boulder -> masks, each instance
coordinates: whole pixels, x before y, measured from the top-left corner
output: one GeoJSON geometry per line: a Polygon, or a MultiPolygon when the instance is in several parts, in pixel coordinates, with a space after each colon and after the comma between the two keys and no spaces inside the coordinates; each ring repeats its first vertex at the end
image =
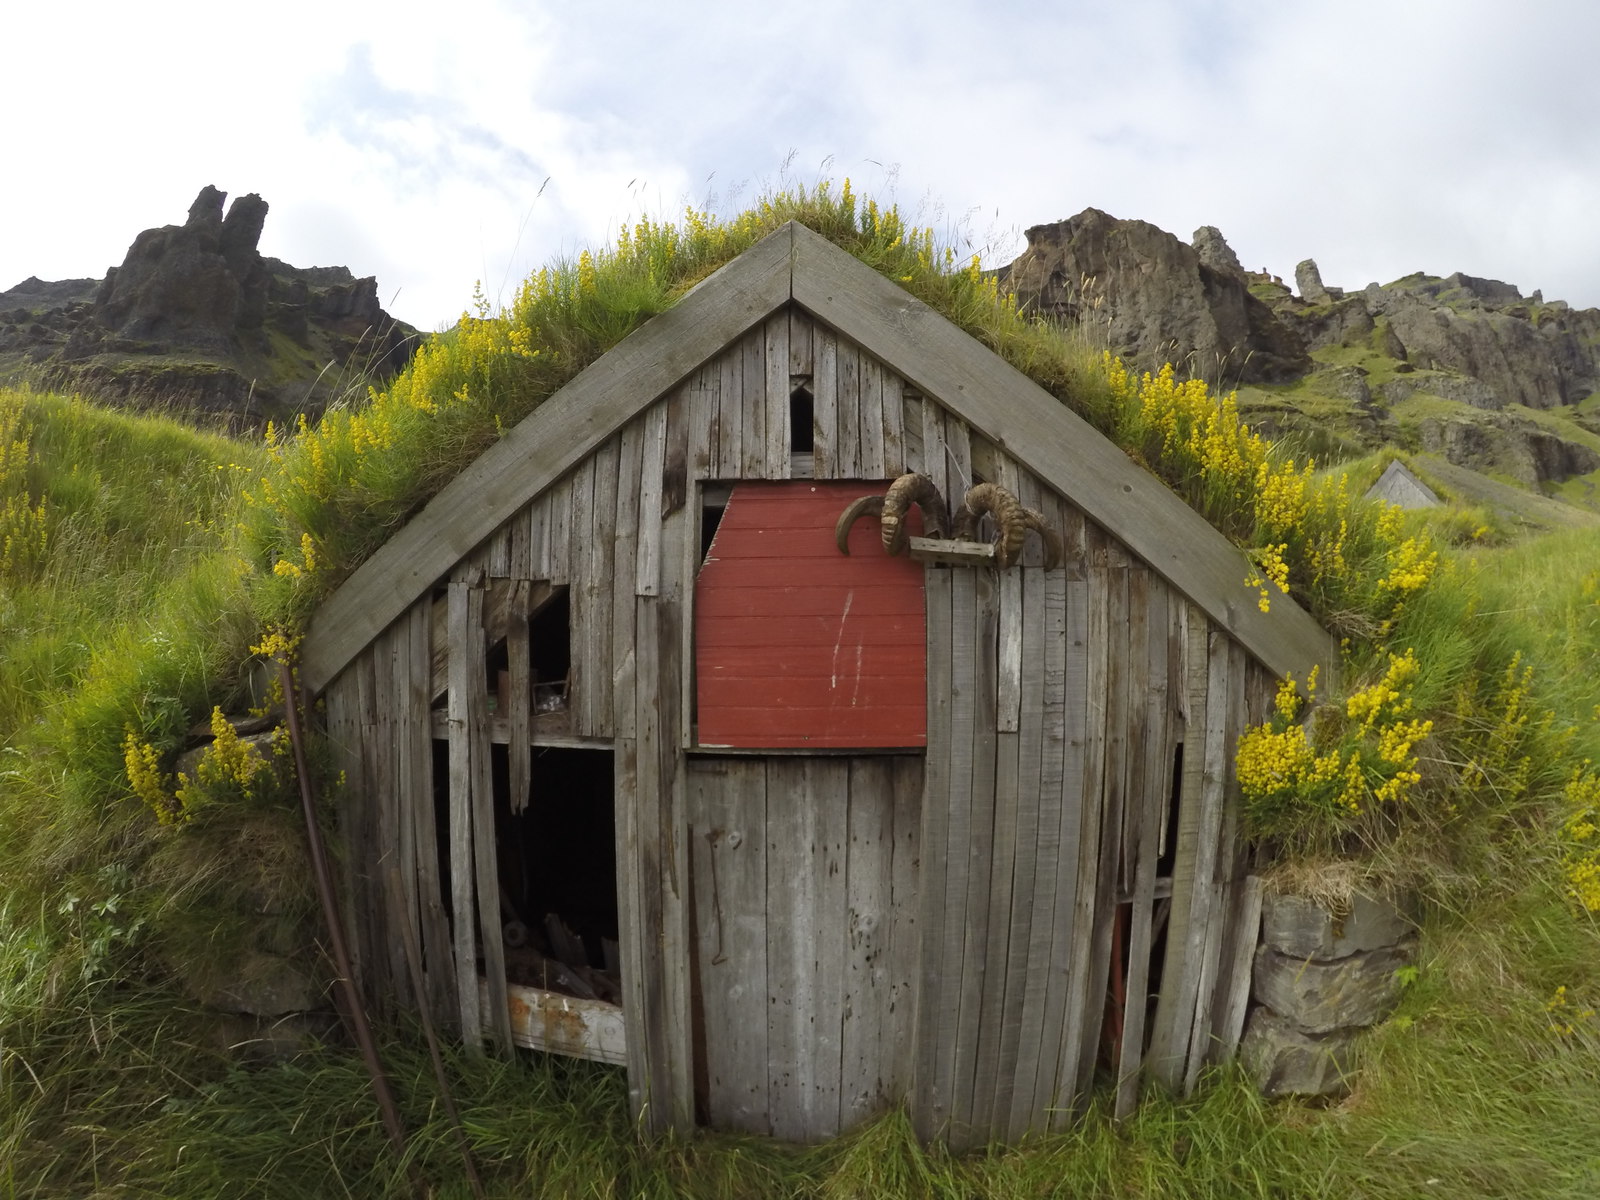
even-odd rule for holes
{"type": "Polygon", "coordinates": [[[1256,1008],[1249,1018],[1240,1047],[1240,1059],[1262,1093],[1269,1098],[1332,1096],[1347,1095],[1355,1067],[1355,1046],[1358,1035],[1353,1029],[1321,1035],[1304,1033],[1268,1009],[1256,1008]]]}
{"type": "Polygon", "coordinates": [[[1280,954],[1296,958],[1339,959],[1358,952],[1393,946],[1414,933],[1416,926],[1405,910],[1406,906],[1358,892],[1353,896],[1349,912],[1335,915],[1317,901],[1294,895],[1268,895],[1263,898],[1262,943],[1280,954]]]}
{"type": "Polygon", "coordinates": [[[1295,271],[1296,286],[1299,290],[1302,300],[1309,304],[1318,305],[1327,303],[1332,299],[1323,284],[1317,264],[1311,259],[1306,259],[1297,264],[1295,271]]]}
{"type": "Polygon", "coordinates": [[[1191,244],[1201,264],[1216,271],[1244,276],[1244,271],[1236,255],[1227,242],[1219,229],[1210,225],[1201,227],[1195,231],[1191,244]]]}
{"type": "Polygon", "coordinates": [[[1400,982],[1396,972],[1413,962],[1414,947],[1409,945],[1365,951],[1329,961],[1285,955],[1264,945],[1257,951],[1253,975],[1253,997],[1303,1032],[1313,1034],[1373,1025],[1393,1011],[1400,997],[1400,982]]]}
{"type": "Polygon", "coordinates": [[[296,962],[286,957],[253,949],[246,953],[224,974],[201,989],[200,1000],[206,1007],[226,1012],[269,1018],[317,1010],[325,1005],[324,989],[296,962]]]}

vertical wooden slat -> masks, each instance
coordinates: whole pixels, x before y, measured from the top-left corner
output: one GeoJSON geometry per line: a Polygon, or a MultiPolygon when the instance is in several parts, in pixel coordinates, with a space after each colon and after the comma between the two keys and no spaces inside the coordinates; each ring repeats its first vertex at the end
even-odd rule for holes
{"type": "Polygon", "coordinates": [[[1213,995],[1220,952],[1223,920],[1221,886],[1217,877],[1226,804],[1228,774],[1232,641],[1219,631],[1213,632],[1209,649],[1202,819],[1197,848],[1193,895],[1186,949],[1195,975],[1193,1015],[1183,1081],[1185,1094],[1193,1089],[1209,1043],[1213,995]]]}
{"type": "Polygon", "coordinates": [[[943,410],[932,398],[923,398],[921,402],[922,456],[922,470],[933,479],[940,492],[946,499],[953,514],[961,501],[961,494],[951,489],[949,458],[945,448],[945,432],[943,410]]]}
{"type": "Polygon", "coordinates": [[[896,374],[884,367],[882,382],[881,405],[883,433],[883,458],[886,477],[894,477],[913,468],[908,466],[905,442],[903,389],[905,382],[896,374]]]}
{"type": "Polygon", "coordinates": [[[549,506],[550,489],[529,503],[526,509],[528,556],[528,578],[548,581],[551,577],[550,554],[549,506]]]}
{"type": "Polygon", "coordinates": [[[477,905],[473,845],[471,693],[482,688],[473,667],[476,658],[481,672],[481,650],[472,646],[469,598],[473,588],[463,579],[451,580],[447,588],[448,689],[447,713],[451,907],[457,989],[457,1020],[468,1054],[482,1054],[482,1023],[477,981],[477,905]]]}
{"type": "Polygon", "coordinates": [[[814,335],[815,325],[808,313],[797,307],[792,306],[785,311],[789,322],[789,370],[791,374],[804,376],[813,374],[814,352],[814,335]]]}
{"type": "Polygon", "coordinates": [[[666,444],[666,405],[658,401],[645,413],[638,504],[638,559],[635,569],[635,593],[640,596],[659,595],[662,554],[663,478],[666,444]]]}
{"type": "Polygon", "coordinates": [[[1113,1114],[1119,1120],[1131,1115],[1137,1102],[1144,1061],[1143,1051],[1148,1014],[1155,885],[1160,850],[1159,829],[1171,787],[1172,754],[1170,748],[1168,677],[1167,664],[1168,592],[1164,584],[1142,570],[1131,578],[1130,602],[1135,613],[1143,612],[1143,657],[1138,657],[1140,638],[1130,639],[1144,672],[1144,701],[1139,724],[1139,743],[1132,752],[1142,757],[1141,790],[1129,795],[1129,805],[1139,813],[1134,848],[1135,862],[1128,939],[1128,968],[1121,1049],[1113,1114]]]}
{"type": "Polygon", "coordinates": [[[876,479],[887,478],[889,473],[885,465],[883,415],[884,370],[877,361],[863,351],[860,358],[859,401],[860,470],[863,477],[876,479]]]}
{"type": "Polygon", "coordinates": [[[916,1026],[920,944],[921,820],[923,796],[924,763],[921,757],[897,757],[892,759],[893,791],[890,933],[888,955],[888,1007],[883,1026],[885,1065],[882,1094],[889,1103],[903,1103],[912,1088],[916,1043],[916,1026]]]}
{"type": "MultiPolygon", "coordinates": [[[[654,1102],[652,1085],[657,1059],[657,1040],[651,1035],[656,1022],[650,1006],[659,1003],[659,988],[652,974],[657,956],[657,927],[647,901],[658,856],[646,843],[643,829],[646,825],[645,798],[639,787],[639,749],[636,740],[623,738],[614,743],[614,812],[622,1004],[626,1044],[630,1113],[643,1132],[656,1133],[665,1128],[666,1110],[654,1102]]],[[[640,670],[654,672],[655,660],[646,658],[641,644],[640,670]]]]}
{"type": "Polygon", "coordinates": [[[531,583],[525,579],[512,580],[506,635],[508,690],[507,719],[509,735],[507,750],[510,811],[514,814],[523,812],[528,804],[531,781],[532,678],[529,613],[531,583]]]}
{"type": "Polygon", "coordinates": [[[1125,559],[1120,558],[1107,571],[1107,647],[1106,702],[1101,801],[1100,846],[1097,861],[1099,875],[1094,897],[1093,938],[1083,1040],[1075,1094],[1086,1097],[1091,1085],[1108,1008],[1113,935],[1124,823],[1123,818],[1127,780],[1127,732],[1130,718],[1129,573],[1125,559]]]}
{"type": "Polygon", "coordinates": [[[551,488],[546,497],[548,540],[547,578],[553,584],[568,585],[572,577],[571,558],[574,483],[577,473],[573,472],[551,488]]]}
{"type": "Polygon", "coordinates": [[[773,1136],[787,1140],[804,1140],[810,1127],[812,1016],[816,1006],[817,903],[818,876],[813,867],[816,816],[802,759],[769,759],[767,765],[768,791],[766,920],[769,939],[766,992],[768,1017],[768,1102],[773,1136]]]}
{"type": "Polygon", "coordinates": [[[1013,733],[1019,729],[1021,717],[1021,695],[1023,664],[1023,572],[1021,568],[998,571],[999,589],[999,646],[997,718],[999,731],[1013,733]]]}
{"type": "Polygon", "coordinates": [[[441,1027],[453,1030],[457,1025],[454,1003],[456,986],[447,903],[440,874],[433,759],[434,753],[430,687],[432,652],[432,599],[426,595],[409,610],[411,655],[413,659],[411,698],[407,706],[411,741],[407,757],[416,861],[416,884],[420,933],[431,1012],[441,1027]]]}
{"type": "Polygon", "coordinates": [[[744,385],[744,359],[739,347],[735,345],[727,348],[718,359],[719,381],[717,464],[717,478],[734,479],[741,477],[743,463],[744,385]]]}
{"type": "Polygon", "coordinates": [[[719,406],[718,395],[719,371],[714,362],[698,369],[679,391],[686,396],[688,404],[688,446],[687,461],[689,473],[695,480],[714,478],[719,464],[718,450],[719,406]]]}
{"type": "Polygon", "coordinates": [[[837,477],[842,478],[862,478],[860,410],[861,404],[861,352],[854,343],[841,339],[837,343],[837,379],[836,410],[837,432],[836,450],[837,458],[837,477]]]}
{"type": "Polygon", "coordinates": [[[822,326],[815,326],[814,333],[813,415],[813,477],[819,479],[843,478],[839,467],[838,444],[838,401],[837,368],[838,342],[832,331],[822,326]]]}
{"type": "MultiPolygon", "coordinates": [[[[637,577],[642,556],[641,515],[645,503],[642,477],[649,418],[642,415],[625,425],[620,437],[614,493],[614,532],[610,547],[611,561],[608,577],[609,596],[607,605],[611,623],[609,652],[610,664],[610,731],[613,737],[636,737],[636,715],[634,693],[636,686],[636,664],[633,644],[637,577]]],[[[659,508],[659,494],[654,502],[659,508]]]]}
{"type": "Polygon", "coordinates": [[[818,1141],[835,1136],[840,1129],[843,1011],[849,902],[847,857],[850,831],[850,760],[842,758],[803,759],[813,819],[814,852],[811,866],[817,875],[816,893],[815,937],[810,948],[815,982],[811,1027],[809,1090],[806,1099],[808,1130],[805,1140],[818,1141]]]}
{"type": "MultiPolygon", "coordinates": [[[[982,1040],[982,1001],[989,957],[989,892],[994,844],[996,736],[996,668],[998,617],[998,592],[991,574],[963,571],[972,580],[974,601],[971,624],[974,671],[972,689],[968,807],[964,839],[968,863],[965,896],[965,914],[960,971],[951,977],[959,980],[960,1013],[958,1019],[950,1138],[953,1145],[972,1144],[968,1138],[983,1138],[982,1113],[975,1103],[975,1080],[982,1040]]],[[[958,721],[955,741],[963,741],[958,721]]]]}
{"type": "Polygon", "coordinates": [[[509,524],[503,525],[492,534],[489,540],[487,550],[487,574],[492,578],[508,578],[510,574],[510,549],[509,524]]]}
{"type": "MultiPolygon", "coordinates": [[[[618,535],[618,488],[621,436],[614,436],[601,445],[593,454],[594,478],[591,532],[585,550],[588,561],[584,576],[585,599],[589,625],[581,639],[586,660],[584,670],[590,679],[576,732],[587,736],[610,737],[613,731],[613,680],[616,667],[612,655],[613,627],[612,606],[617,568],[614,541],[618,535]]],[[[628,481],[628,494],[636,502],[636,477],[628,481]]]]}
{"type": "Polygon", "coordinates": [[[927,756],[921,826],[921,877],[919,881],[919,972],[911,1112],[917,1134],[926,1141],[942,1131],[949,1115],[950,1060],[945,1052],[954,1033],[954,1008],[948,1001],[944,971],[946,944],[952,929],[959,936],[959,913],[952,928],[947,908],[951,870],[951,807],[954,653],[952,603],[956,572],[930,566],[925,571],[928,672],[927,756]]]}
{"type": "Polygon", "coordinates": [[[843,953],[844,961],[838,1126],[845,1130],[882,1110],[891,1097],[885,1091],[888,1061],[893,1049],[890,1037],[890,948],[893,929],[894,760],[889,758],[859,758],[849,762],[848,844],[845,858],[847,905],[843,953]]]}
{"type": "Polygon", "coordinates": [[[401,827],[394,722],[395,667],[394,625],[377,637],[365,652],[372,664],[372,688],[363,689],[362,703],[363,741],[372,786],[369,810],[374,819],[369,853],[358,862],[367,879],[369,913],[376,953],[368,958],[371,968],[367,982],[381,1011],[394,1012],[410,1004],[408,974],[399,937],[389,936],[397,927],[398,914],[392,908],[397,899],[388,883],[391,873],[401,870],[401,827]]]}
{"type": "Polygon", "coordinates": [[[474,586],[467,591],[467,635],[470,678],[467,682],[468,739],[470,744],[470,788],[472,851],[483,970],[488,998],[489,1033],[501,1054],[510,1054],[512,1046],[501,923],[491,753],[491,735],[485,681],[483,618],[484,589],[474,586]]]}
{"type": "Polygon", "coordinates": [[[1162,982],[1149,1054],[1150,1077],[1175,1090],[1183,1080],[1198,988],[1198,944],[1191,951],[1191,937],[1203,937],[1203,929],[1194,929],[1194,904],[1202,836],[1206,757],[1209,619],[1195,605],[1184,603],[1185,750],[1176,830],[1172,902],[1167,927],[1167,946],[1163,961],[1162,982]]]}
{"type": "Polygon", "coordinates": [[[927,473],[938,482],[937,477],[932,475],[928,468],[923,441],[924,429],[923,423],[924,403],[922,396],[908,384],[903,384],[900,401],[901,415],[900,422],[903,441],[904,470],[927,473]]]}
{"type": "Polygon", "coordinates": [[[1225,961],[1226,971],[1223,988],[1219,989],[1218,1016],[1216,1024],[1217,1060],[1229,1060],[1236,1052],[1240,1042],[1249,1002],[1253,958],[1259,940],[1263,890],[1261,876],[1249,875],[1237,887],[1231,953],[1225,961]]]}
{"type": "MultiPolygon", "coordinates": [[[[1011,883],[1006,909],[1000,918],[1008,932],[998,1066],[994,1077],[995,1097],[992,1130],[998,1138],[1008,1138],[1013,1124],[1013,1099],[1018,1093],[1019,1064],[1025,1053],[1031,1060],[1037,1056],[1038,1036],[1036,1028],[1024,1032],[1024,1011],[1028,996],[1043,784],[1045,621],[1045,571],[1034,568],[1018,571],[1022,578],[1021,645],[1024,653],[1019,704],[1021,717],[1016,738],[1016,765],[1013,779],[1007,783],[1003,771],[997,782],[997,803],[1015,805],[1011,883]]],[[[1030,1072],[1027,1087],[1031,1096],[1033,1078],[1030,1072]]]]}
{"type": "Polygon", "coordinates": [[[702,1003],[707,1115],[713,1127],[762,1134],[771,1132],[768,1103],[767,922],[766,770],[760,759],[697,760],[689,776],[691,821],[694,830],[691,857],[696,916],[697,991],[702,1003]]]}
{"type": "Polygon", "coordinates": [[[765,462],[760,477],[771,479],[786,479],[790,477],[791,435],[790,407],[789,318],[787,311],[781,310],[766,321],[764,328],[765,346],[765,462]]]}
{"type": "Polygon", "coordinates": [[[757,327],[744,336],[737,347],[741,360],[742,391],[740,404],[742,433],[738,478],[758,479],[765,477],[768,454],[767,439],[767,387],[766,344],[762,328],[757,327]]]}
{"type": "MultiPolygon", "coordinates": [[[[1065,980],[1051,975],[1051,955],[1057,885],[1063,867],[1060,858],[1062,796],[1065,750],[1066,588],[1064,571],[1038,572],[1038,589],[1025,585],[1026,655],[1040,662],[1037,787],[1031,889],[1024,889],[1021,841],[1013,921],[1019,938],[1024,922],[1027,928],[1026,976],[1022,986],[1018,1056],[1011,1077],[1012,1095],[1007,1137],[1017,1141],[1028,1131],[1043,1128],[1044,1114],[1037,1087],[1042,1073],[1053,1079],[1060,1038],[1059,1020],[1051,1033],[1046,1023],[1047,992],[1064,990],[1065,980]],[[1026,922],[1018,919],[1019,906],[1026,922]]],[[[1024,765],[1019,773],[1024,782],[1033,776],[1024,750],[1024,765]]],[[[1025,721],[1022,731],[1026,743],[1030,723],[1025,721]]]]}

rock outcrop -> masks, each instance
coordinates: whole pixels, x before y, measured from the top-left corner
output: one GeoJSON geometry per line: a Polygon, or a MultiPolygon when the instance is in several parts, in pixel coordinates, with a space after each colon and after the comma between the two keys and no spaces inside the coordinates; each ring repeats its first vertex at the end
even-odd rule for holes
{"type": "Polygon", "coordinates": [[[136,237],[121,265],[110,269],[103,280],[28,281],[0,294],[0,371],[28,366],[49,385],[79,389],[106,401],[151,404],[220,417],[236,427],[320,411],[355,374],[386,377],[410,359],[417,332],[390,317],[380,306],[374,277],[357,278],[345,267],[301,269],[259,254],[258,245],[270,206],[257,194],[239,197],[224,211],[225,193],[209,185],[196,196],[184,224],[145,230],[136,237]]]}
{"type": "Polygon", "coordinates": [[[1219,233],[1207,226],[1198,232],[1199,249],[1144,221],[1120,220],[1091,208],[1068,220],[1027,229],[1028,249],[1002,273],[1002,280],[1029,309],[1063,321],[1093,323],[1114,352],[1143,369],[1155,369],[1169,360],[1194,375],[1233,382],[1287,382],[1306,373],[1312,365],[1303,345],[1251,291],[1233,253],[1219,233]]]}
{"type": "Polygon", "coordinates": [[[1458,272],[1444,277],[1420,274],[1350,292],[1326,284],[1314,259],[1305,259],[1295,267],[1296,294],[1269,273],[1245,271],[1220,231],[1209,225],[1196,230],[1191,246],[1145,222],[1118,219],[1091,208],[1070,219],[1029,229],[1027,250],[999,276],[1025,308],[1079,326],[1138,370],[1156,370],[1164,363],[1222,386],[1303,384],[1323,402],[1297,419],[1292,398],[1263,406],[1255,418],[1264,431],[1374,447],[1401,438],[1410,449],[1436,453],[1455,464],[1505,475],[1534,488],[1600,469],[1600,429],[1573,408],[1600,390],[1600,309],[1575,310],[1504,282],[1458,272]],[[1390,414],[1395,407],[1418,395],[1447,403],[1400,428],[1390,414]],[[1571,428],[1545,426],[1515,407],[1566,412],[1571,428]],[[1347,406],[1331,427],[1328,400],[1347,406]]]}

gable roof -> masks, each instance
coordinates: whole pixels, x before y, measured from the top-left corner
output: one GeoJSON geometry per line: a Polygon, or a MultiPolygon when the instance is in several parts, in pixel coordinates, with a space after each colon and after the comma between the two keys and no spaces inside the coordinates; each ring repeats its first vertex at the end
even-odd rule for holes
{"type": "Polygon", "coordinates": [[[885,363],[1073,501],[1279,675],[1333,670],[1333,640],[1306,612],[1283,597],[1263,614],[1243,581],[1250,569],[1245,555],[1189,506],[1069,408],[945,318],[812,230],[791,221],[697,285],[674,308],[655,316],[560,389],[445,487],[341,586],[314,614],[301,652],[305,685],[318,693],[411,603],[515,512],[550,486],[623,425],[730,343],[792,300],[885,363]]]}

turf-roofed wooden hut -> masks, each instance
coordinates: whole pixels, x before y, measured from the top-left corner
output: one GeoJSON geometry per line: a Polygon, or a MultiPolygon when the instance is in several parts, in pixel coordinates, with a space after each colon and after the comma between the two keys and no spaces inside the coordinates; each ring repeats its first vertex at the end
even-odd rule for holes
{"type": "Polygon", "coordinates": [[[1276,676],[1330,663],[1330,639],[1286,599],[1258,611],[1242,552],[1059,402],[921,303],[812,231],[792,223],[760,242],[594,363],[453,481],[323,605],[303,646],[303,677],[326,701],[328,729],[346,772],[347,863],[362,987],[381,1004],[426,1007],[471,1044],[526,1045],[626,1063],[635,1111],[649,1130],[702,1124],[815,1141],[904,1101],[921,1133],[964,1145],[1062,1126],[1098,1077],[1112,1081],[1125,1111],[1146,1079],[1181,1088],[1238,1042],[1260,899],[1242,852],[1231,758],[1240,730],[1269,714],[1276,676]],[[855,524],[846,556],[834,546],[834,520],[851,500],[916,470],[955,502],[975,480],[1002,483],[1062,537],[1065,554],[1048,569],[1036,538],[1012,567],[886,556],[872,520],[855,524]],[[614,950],[619,1004],[564,995],[550,985],[555,949],[543,945],[537,979],[518,975],[522,933],[543,917],[596,971],[614,950]],[[413,940],[425,983],[415,995],[405,953],[413,940]]]}

